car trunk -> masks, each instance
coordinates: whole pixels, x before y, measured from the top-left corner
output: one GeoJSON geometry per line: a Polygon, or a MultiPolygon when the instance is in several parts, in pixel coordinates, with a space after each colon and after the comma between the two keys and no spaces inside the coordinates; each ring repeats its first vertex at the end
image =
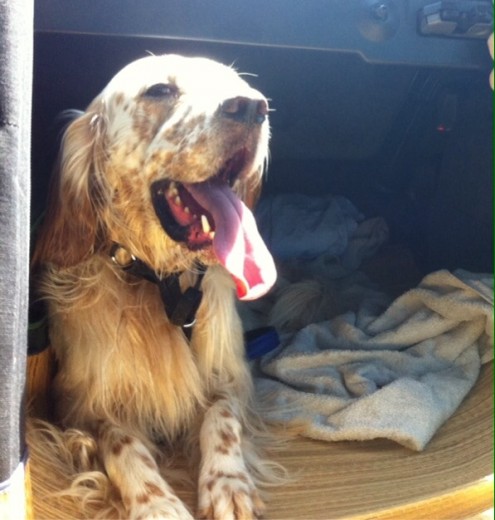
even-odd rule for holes
{"type": "MultiPolygon", "coordinates": [[[[489,85],[490,61],[485,39],[418,35],[417,24],[427,2],[347,2],[284,3],[272,2],[252,4],[237,2],[199,7],[193,16],[194,2],[172,2],[163,6],[126,12],[127,2],[108,3],[109,7],[64,7],[64,2],[38,2],[34,55],[32,221],[42,214],[50,176],[64,122],[59,115],[66,109],[84,109],[114,73],[130,61],[148,54],[172,53],[207,56],[233,66],[270,99],[271,154],[260,206],[283,196],[303,195],[317,201],[329,196],[345,197],[360,214],[359,221],[380,218],[387,224],[386,239],[356,267],[393,298],[418,285],[424,276],[439,270],[491,273],[493,268],[492,90],[489,85]]],[[[273,491],[268,510],[270,518],[340,518],[356,516],[379,518],[466,518],[490,508],[492,373],[488,363],[467,399],[422,452],[417,454],[387,440],[333,443],[298,438],[278,459],[298,475],[296,481],[273,491]]],[[[68,519],[75,505],[67,502],[65,511],[56,511],[40,497],[43,491],[57,488],[56,478],[49,477],[32,461],[36,512],[68,519]]],[[[194,493],[186,490],[183,495],[189,500],[194,493]]]]}

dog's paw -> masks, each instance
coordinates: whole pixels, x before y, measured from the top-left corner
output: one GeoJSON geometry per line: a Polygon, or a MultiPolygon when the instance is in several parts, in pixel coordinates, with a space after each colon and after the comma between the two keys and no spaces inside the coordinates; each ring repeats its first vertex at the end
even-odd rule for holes
{"type": "Polygon", "coordinates": [[[158,501],[155,501],[143,504],[136,504],[130,512],[130,520],[194,520],[194,518],[181,501],[176,497],[170,497],[170,498],[158,501]]]}
{"type": "Polygon", "coordinates": [[[265,506],[259,495],[251,478],[246,472],[241,472],[229,474],[223,472],[219,472],[200,480],[199,489],[199,499],[198,518],[206,520],[252,520],[261,518],[265,510],[265,506]]]}

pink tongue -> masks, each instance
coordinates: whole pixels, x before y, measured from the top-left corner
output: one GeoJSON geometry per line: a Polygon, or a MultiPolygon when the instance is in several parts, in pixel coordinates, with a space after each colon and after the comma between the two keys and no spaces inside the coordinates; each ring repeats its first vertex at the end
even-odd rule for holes
{"type": "Polygon", "coordinates": [[[215,236],[213,242],[213,248],[218,259],[230,273],[236,283],[238,298],[242,300],[253,300],[262,296],[271,288],[276,279],[276,270],[273,259],[259,234],[253,214],[225,183],[215,182],[206,182],[184,186],[198,203],[211,214],[215,223],[215,236]]]}

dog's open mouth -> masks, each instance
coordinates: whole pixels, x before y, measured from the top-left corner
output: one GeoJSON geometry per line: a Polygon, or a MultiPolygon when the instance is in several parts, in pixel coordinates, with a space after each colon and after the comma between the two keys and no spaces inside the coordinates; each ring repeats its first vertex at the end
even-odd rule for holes
{"type": "Polygon", "coordinates": [[[184,243],[192,252],[212,246],[217,259],[231,274],[236,284],[238,297],[245,300],[255,299],[266,293],[275,282],[276,272],[273,260],[258,232],[254,217],[244,203],[234,194],[231,187],[245,163],[246,152],[241,150],[225,163],[217,175],[201,183],[188,184],[165,180],[155,182],[150,190],[155,211],[165,231],[173,240],[184,243]]]}

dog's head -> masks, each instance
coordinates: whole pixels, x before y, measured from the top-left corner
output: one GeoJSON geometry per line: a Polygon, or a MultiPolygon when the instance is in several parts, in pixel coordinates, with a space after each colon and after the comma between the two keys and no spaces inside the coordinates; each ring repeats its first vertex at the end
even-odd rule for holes
{"type": "Polygon", "coordinates": [[[248,299],[261,296],[276,279],[273,261],[258,233],[252,214],[247,207],[256,197],[268,151],[268,104],[263,95],[249,86],[233,69],[207,59],[167,55],[146,57],[129,64],[116,75],[83,114],[68,127],[62,145],[60,174],[37,256],[39,260],[65,267],[77,264],[113,242],[117,242],[161,273],[190,267],[196,259],[208,264],[220,261],[235,279],[239,297],[248,299]]]}

